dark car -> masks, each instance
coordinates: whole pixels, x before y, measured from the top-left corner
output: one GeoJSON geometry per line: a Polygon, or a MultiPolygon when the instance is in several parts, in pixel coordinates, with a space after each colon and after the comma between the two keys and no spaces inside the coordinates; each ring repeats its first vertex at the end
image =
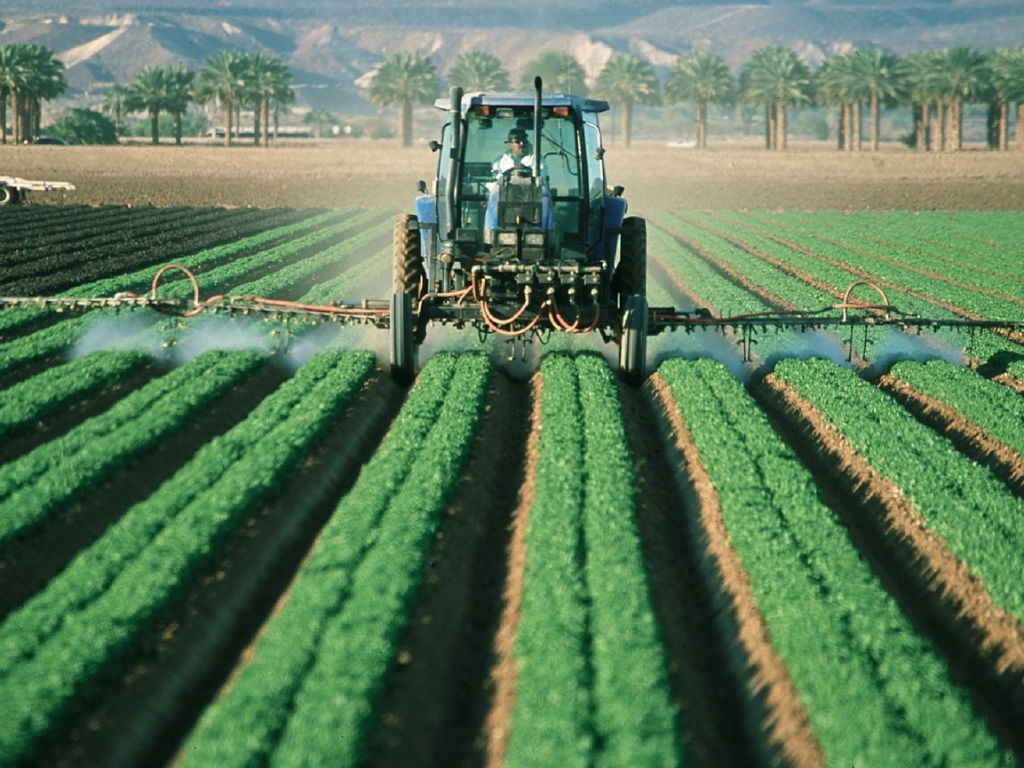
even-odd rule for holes
{"type": "Polygon", "coordinates": [[[31,143],[35,144],[56,145],[66,146],[69,144],[64,138],[57,137],[39,136],[31,143]]]}

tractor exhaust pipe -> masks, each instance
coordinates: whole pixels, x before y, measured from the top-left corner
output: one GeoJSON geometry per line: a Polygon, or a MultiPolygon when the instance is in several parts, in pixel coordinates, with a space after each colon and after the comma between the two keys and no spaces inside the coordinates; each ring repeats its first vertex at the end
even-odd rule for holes
{"type": "Polygon", "coordinates": [[[542,78],[539,76],[535,76],[534,80],[535,94],[533,134],[534,132],[534,153],[532,174],[535,179],[540,178],[541,158],[541,115],[542,93],[542,78]]]}
{"type": "Polygon", "coordinates": [[[453,239],[457,224],[455,220],[456,216],[455,196],[456,184],[456,175],[458,168],[458,159],[461,153],[461,144],[463,131],[461,117],[461,103],[463,92],[461,87],[453,86],[450,90],[450,97],[449,116],[452,134],[451,143],[451,150],[448,160],[447,174],[444,192],[444,220],[447,232],[443,233],[446,240],[453,239]]]}

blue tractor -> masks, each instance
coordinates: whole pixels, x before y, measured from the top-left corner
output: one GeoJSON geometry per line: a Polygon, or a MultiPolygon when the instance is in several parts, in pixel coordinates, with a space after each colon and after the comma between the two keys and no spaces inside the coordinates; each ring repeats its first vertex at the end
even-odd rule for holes
{"type": "Polygon", "coordinates": [[[394,229],[394,291],[390,300],[391,374],[400,382],[409,383],[415,375],[416,352],[432,322],[477,329],[482,340],[493,334],[517,343],[535,339],[545,342],[552,332],[583,333],[597,330],[606,342],[619,344],[619,373],[630,384],[643,380],[649,315],[646,297],[646,224],[642,218],[626,216],[627,204],[620,186],[607,186],[598,116],[609,108],[608,102],[560,93],[544,93],[538,77],[533,93],[464,93],[458,87],[434,105],[448,112],[440,140],[430,144],[439,155],[436,177],[431,188],[421,181],[414,214],[399,215],[394,229]],[[525,145],[516,157],[510,154],[510,138],[525,145]]]}

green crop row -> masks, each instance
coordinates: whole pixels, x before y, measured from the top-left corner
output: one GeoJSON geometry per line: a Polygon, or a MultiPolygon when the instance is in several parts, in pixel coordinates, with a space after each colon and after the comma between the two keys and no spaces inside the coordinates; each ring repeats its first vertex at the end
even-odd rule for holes
{"type": "Polygon", "coordinates": [[[189,364],[153,381],[119,401],[106,412],[84,422],[67,433],[0,467],[0,550],[78,493],[88,490],[138,454],[179,431],[193,415],[242,381],[262,363],[255,353],[210,351],[189,364]]]}
{"type": "Polygon", "coordinates": [[[27,381],[20,383],[0,392],[0,439],[26,428],[76,399],[107,386],[151,361],[147,355],[134,351],[98,351],[68,364],[49,369],[27,381]]]}
{"type": "Polygon", "coordinates": [[[326,386],[333,385],[345,394],[365,378],[373,364],[372,355],[352,353],[340,361],[337,355],[324,353],[309,360],[291,379],[266,398],[241,422],[203,446],[193,458],[148,498],[129,509],[99,539],[80,553],[51,583],[0,625],[0,677],[32,657],[36,648],[73,615],[101,596],[128,563],[136,559],[163,529],[172,524],[178,514],[231,471],[250,471],[258,478],[272,478],[282,472],[282,466],[273,462],[279,455],[267,453],[265,440],[292,440],[311,415],[317,416],[326,386]]]}
{"type": "MultiPolygon", "coordinates": [[[[329,227],[337,218],[348,212],[330,212],[307,217],[297,222],[280,226],[218,246],[206,249],[187,257],[181,258],[176,261],[189,269],[207,268],[234,259],[247,252],[265,249],[268,244],[287,238],[292,238],[308,230],[329,227]]],[[[111,296],[121,291],[148,292],[156,270],[151,266],[130,273],[93,281],[68,290],[63,295],[75,297],[88,297],[111,296]]],[[[32,323],[52,313],[49,309],[23,307],[0,313],[0,334],[32,323]]],[[[168,280],[180,279],[180,273],[173,272],[168,274],[168,280]]]]}
{"type": "MultiPolygon", "coordinates": [[[[714,216],[688,211],[686,218],[711,231],[726,234],[752,246],[769,256],[784,262],[810,277],[829,284],[838,291],[843,291],[855,281],[863,278],[854,269],[874,275],[869,259],[824,241],[805,243],[808,253],[778,242],[770,236],[776,233],[785,233],[785,224],[751,214],[724,212],[714,216]],[[849,267],[837,266],[845,262],[849,267]]],[[[1018,349],[1016,345],[990,332],[981,332],[968,339],[955,330],[940,330],[932,332],[943,342],[958,347],[970,342],[972,355],[983,359],[1018,349]]],[[[890,301],[899,311],[939,319],[957,317],[952,312],[902,290],[898,291],[888,288],[886,292],[890,301]]],[[[857,299],[873,302],[881,298],[867,287],[860,287],[852,296],[857,299]]],[[[879,332],[873,331],[871,335],[876,345],[886,337],[876,338],[879,332]]],[[[912,281],[906,289],[916,291],[921,287],[912,281]]]]}
{"type": "MultiPolygon", "coordinates": [[[[340,222],[291,239],[283,243],[242,256],[237,254],[251,251],[251,247],[233,252],[234,258],[223,258],[221,265],[200,273],[198,278],[204,299],[216,291],[229,289],[235,280],[271,267],[287,264],[303,251],[320,247],[350,230],[364,225],[379,214],[371,211],[357,214],[340,222]]],[[[76,315],[70,322],[59,323],[3,345],[0,349],[0,374],[33,360],[56,354],[73,343],[90,321],[100,317],[108,318],[118,310],[103,310],[89,313],[91,318],[82,318],[76,315]]],[[[175,270],[167,273],[167,284],[162,283],[157,292],[161,298],[192,298],[193,290],[190,282],[181,278],[180,273],[175,270]]],[[[204,267],[209,258],[198,254],[181,262],[184,266],[197,269],[204,267]]],[[[109,291],[124,290],[130,279],[124,278],[118,289],[113,285],[105,286],[109,291]]],[[[155,270],[145,270],[146,287],[151,283],[155,270]]],[[[137,290],[146,290],[138,286],[131,286],[137,290]]],[[[357,238],[362,239],[363,235],[358,233],[357,238]]]]}
{"type": "Polygon", "coordinates": [[[1024,399],[1011,389],[985,378],[974,371],[942,361],[935,360],[924,363],[904,362],[894,365],[890,372],[893,377],[910,385],[919,391],[942,402],[982,429],[989,435],[1024,456],[1024,435],[1020,428],[1024,421],[1024,399]]]}
{"type": "Polygon", "coordinates": [[[224,696],[208,708],[184,746],[184,766],[313,765],[357,765],[364,756],[379,698],[417,591],[439,519],[460,477],[486,394],[490,365],[484,356],[441,354],[430,359],[383,442],[332,516],[280,613],[269,623],[255,653],[224,696]]]}
{"type": "Polygon", "coordinates": [[[688,362],[672,358],[660,368],[716,491],[729,537],[747,572],[754,598],[767,625],[775,652],[782,658],[830,766],[895,766],[1004,765],[998,746],[971,709],[968,697],[952,683],[943,660],[918,634],[853,545],[845,528],[820,500],[814,479],[782,441],[753,399],[723,366],[708,360],[688,362]]]}
{"type": "Polygon", "coordinates": [[[7,764],[26,757],[40,736],[58,726],[63,715],[113,669],[141,632],[177,599],[194,574],[219,553],[228,535],[239,527],[246,514],[275,489],[351,401],[373,366],[371,355],[326,353],[308,364],[308,374],[298,374],[241,425],[212,443],[149,499],[129,511],[122,520],[38,596],[9,617],[0,629],[4,676],[0,710],[5,726],[0,732],[0,763],[7,764]],[[80,584],[78,578],[97,582],[80,584]]]}
{"type": "Polygon", "coordinates": [[[983,583],[995,602],[1019,619],[1024,619],[1024,593],[1020,588],[1020,553],[1024,548],[1024,503],[986,469],[958,452],[949,441],[930,430],[883,392],[844,368],[821,360],[783,360],[776,367],[776,376],[796,389],[800,396],[814,404],[824,416],[876,470],[897,484],[928,525],[983,583]]]}
{"type": "Polygon", "coordinates": [[[926,275],[909,267],[904,261],[909,257],[905,254],[896,264],[892,258],[882,258],[875,254],[830,242],[818,232],[788,231],[785,236],[787,240],[814,253],[820,253],[845,264],[902,287],[923,293],[937,300],[968,310],[986,318],[999,319],[1019,317],[1021,308],[1018,304],[993,297],[951,283],[939,278],[926,275]]]}
{"type": "Polygon", "coordinates": [[[534,502],[529,513],[522,609],[514,653],[519,668],[506,765],[511,766],[669,766],[683,763],[659,630],[653,611],[635,516],[633,470],[613,376],[604,361],[591,356],[548,355],[542,363],[543,395],[534,502]]]}

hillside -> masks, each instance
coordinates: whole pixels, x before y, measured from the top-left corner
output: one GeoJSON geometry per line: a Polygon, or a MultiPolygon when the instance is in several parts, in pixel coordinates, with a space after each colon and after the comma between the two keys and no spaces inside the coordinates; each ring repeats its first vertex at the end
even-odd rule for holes
{"type": "Polygon", "coordinates": [[[890,3],[818,0],[750,3],[673,3],[662,0],[636,0],[598,5],[572,0],[552,4],[526,0],[513,11],[491,0],[448,0],[388,3],[352,0],[282,4],[268,0],[224,1],[211,9],[186,0],[99,0],[63,2],[48,11],[48,1],[9,0],[0,19],[0,44],[29,40],[52,48],[66,65],[71,98],[81,98],[114,82],[127,82],[142,66],[180,62],[197,67],[211,53],[224,48],[265,51],[284,60],[294,73],[299,107],[317,106],[353,114],[373,110],[363,97],[367,77],[384,58],[400,50],[417,49],[433,57],[442,75],[458,52],[487,49],[498,55],[517,81],[527,62],[539,51],[551,48],[572,51],[592,79],[615,52],[632,51],[649,59],[661,72],[670,67],[678,54],[695,47],[719,52],[736,71],[759,46],[777,42],[793,47],[811,66],[853,46],[878,45],[898,52],[957,44],[986,48],[1019,44],[1024,12],[1021,4],[989,0],[919,0],[890,3]]]}

